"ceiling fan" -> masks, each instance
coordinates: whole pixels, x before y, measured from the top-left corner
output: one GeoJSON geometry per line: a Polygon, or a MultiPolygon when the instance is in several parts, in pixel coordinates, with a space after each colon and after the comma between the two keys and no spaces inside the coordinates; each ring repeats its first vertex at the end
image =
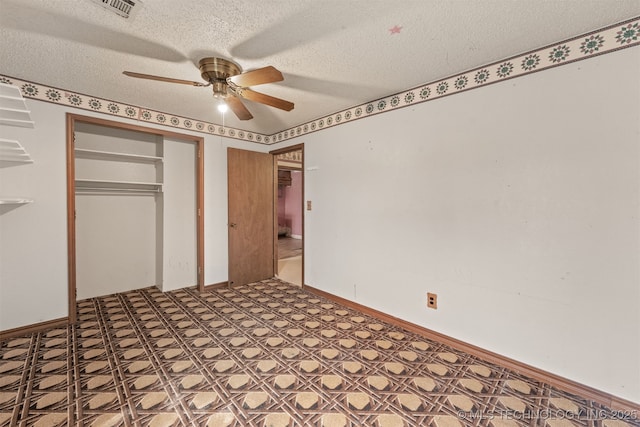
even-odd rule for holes
{"type": "Polygon", "coordinates": [[[282,73],[272,66],[261,68],[243,73],[239,65],[229,60],[221,58],[209,57],[199,60],[199,68],[202,78],[208,83],[177,79],[126,71],[122,74],[132,77],[203,87],[213,86],[213,97],[223,100],[240,120],[251,120],[253,116],[241,101],[242,98],[287,111],[294,109],[294,103],[255,91],[247,87],[281,81],[284,79],[282,73]]]}

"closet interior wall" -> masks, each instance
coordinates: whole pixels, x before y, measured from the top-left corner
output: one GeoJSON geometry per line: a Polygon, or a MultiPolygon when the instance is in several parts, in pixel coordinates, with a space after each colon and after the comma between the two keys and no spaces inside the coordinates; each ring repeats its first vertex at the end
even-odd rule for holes
{"type": "Polygon", "coordinates": [[[74,149],[75,163],[76,293],[77,300],[152,286],[165,290],[195,285],[197,281],[196,230],[196,144],[186,141],[166,140],[160,135],[103,126],[91,123],[76,122],[74,149]],[[175,244],[167,254],[168,243],[175,244]]]}

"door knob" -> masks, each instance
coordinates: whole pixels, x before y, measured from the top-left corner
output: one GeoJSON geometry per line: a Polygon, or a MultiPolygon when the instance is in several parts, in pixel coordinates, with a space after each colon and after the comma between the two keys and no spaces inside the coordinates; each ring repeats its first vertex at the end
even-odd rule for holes
{"type": "Polygon", "coordinates": [[[232,228],[236,228],[237,224],[235,223],[231,223],[228,225],[232,228]]]}

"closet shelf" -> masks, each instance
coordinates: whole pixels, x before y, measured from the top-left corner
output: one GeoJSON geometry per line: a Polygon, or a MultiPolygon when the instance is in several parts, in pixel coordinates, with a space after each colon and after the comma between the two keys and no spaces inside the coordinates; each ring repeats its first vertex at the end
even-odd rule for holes
{"type": "Polygon", "coordinates": [[[110,160],[128,160],[140,162],[163,162],[163,157],[142,155],[95,150],[85,149],[75,149],[75,156],[81,158],[85,158],[110,160]]]}
{"type": "Polygon", "coordinates": [[[31,119],[31,112],[28,110],[19,88],[16,86],[0,83],[0,124],[13,126],[34,128],[34,123],[31,119]]]}
{"type": "Polygon", "coordinates": [[[18,164],[33,163],[33,161],[30,156],[18,141],[4,139],[0,138],[0,167],[18,164]]]}
{"type": "Polygon", "coordinates": [[[158,193],[162,192],[162,183],[156,183],[123,181],[107,180],[85,179],[77,179],[75,182],[75,186],[76,192],[90,191],[109,192],[149,192],[158,193]]]}

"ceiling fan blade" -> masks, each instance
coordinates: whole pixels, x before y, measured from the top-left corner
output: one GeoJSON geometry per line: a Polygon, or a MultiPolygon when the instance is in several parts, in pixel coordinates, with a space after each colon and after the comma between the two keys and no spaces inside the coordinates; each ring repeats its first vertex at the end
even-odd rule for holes
{"type": "Polygon", "coordinates": [[[291,111],[294,107],[294,104],[288,101],[278,98],[274,97],[258,92],[246,88],[242,88],[242,89],[238,91],[240,96],[247,99],[264,104],[287,111],[291,111]]]}
{"type": "Polygon", "coordinates": [[[249,120],[253,118],[252,114],[249,111],[238,97],[231,95],[225,98],[225,102],[234,113],[240,120],[249,120]]]}
{"type": "Polygon", "coordinates": [[[152,75],[133,72],[127,71],[123,71],[123,75],[124,74],[131,77],[154,80],[166,82],[183,84],[188,85],[196,86],[201,87],[208,86],[210,85],[198,82],[178,79],[164,77],[152,75]]]}
{"type": "Polygon", "coordinates": [[[284,78],[281,72],[272,66],[268,66],[266,67],[250,71],[230,77],[229,78],[235,85],[245,87],[281,81],[285,79],[284,78]]]}

